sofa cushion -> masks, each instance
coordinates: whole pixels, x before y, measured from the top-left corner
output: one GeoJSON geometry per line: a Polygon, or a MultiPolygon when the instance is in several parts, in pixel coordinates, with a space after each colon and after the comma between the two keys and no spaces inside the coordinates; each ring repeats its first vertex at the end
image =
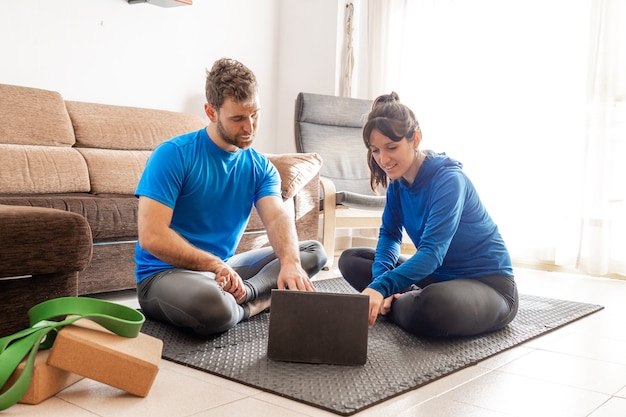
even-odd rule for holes
{"type": "Polygon", "coordinates": [[[0,152],[2,159],[0,166],[0,193],[17,193],[22,194],[43,193],[88,192],[90,188],[89,176],[85,160],[74,148],[66,147],[22,145],[0,144],[0,152]]]}
{"type": "Polygon", "coordinates": [[[36,207],[23,207],[9,206],[0,204],[0,215],[2,219],[2,233],[0,233],[0,247],[4,248],[0,254],[0,277],[8,277],[25,274],[35,275],[73,272],[85,269],[89,263],[92,254],[91,235],[88,224],[82,216],[62,210],[58,210],[36,207]]]}
{"type": "Polygon", "coordinates": [[[0,84],[0,143],[7,144],[62,146],[71,146],[76,142],[71,122],[63,100],[59,93],[52,91],[4,84],[0,84]]]}
{"type": "Polygon", "coordinates": [[[287,153],[283,154],[265,154],[279,172],[281,177],[281,188],[283,200],[291,198],[296,194],[313,178],[317,175],[320,170],[322,163],[321,157],[315,153],[287,153]]]}
{"type": "Polygon", "coordinates": [[[77,147],[126,150],[151,150],[164,141],[178,135],[200,129],[206,125],[205,121],[198,115],[151,109],[71,101],[66,101],[65,103],[73,125],[77,147]]]}
{"type": "Polygon", "coordinates": [[[18,206],[42,207],[59,209],[76,213],[86,218],[91,228],[94,243],[105,242],[132,241],[137,239],[137,211],[138,203],[136,198],[127,195],[107,194],[96,195],[88,193],[64,193],[62,194],[40,194],[20,195],[0,194],[0,204],[18,206]]]}
{"type": "Polygon", "coordinates": [[[110,150],[104,149],[76,148],[83,156],[87,164],[92,193],[101,194],[101,193],[134,195],[135,190],[151,151],[110,150]]]}

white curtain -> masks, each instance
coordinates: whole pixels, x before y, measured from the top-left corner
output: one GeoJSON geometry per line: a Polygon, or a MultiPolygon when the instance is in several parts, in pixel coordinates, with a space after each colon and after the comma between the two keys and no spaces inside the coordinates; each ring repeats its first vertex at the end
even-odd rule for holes
{"type": "Polygon", "coordinates": [[[368,87],[365,96],[372,98],[393,89],[415,111],[423,131],[423,146],[449,155],[461,161],[506,240],[516,263],[551,264],[577,268],[592,274],[626,274],[626,172],[624,99],[626,43],[619,22],[626,22],[619,0],[370,0],[359,5],[367,10],[367,30],[359,35],[367,39],[367,57],[359,60],[368,63],[355,71],[368,87]]]}
{"type": "Polygon", "coordinates": [[[578,265],[581,269],[597,274],[605,274],[609,272],[624,273],[626,269],[626,171],[626,79],[626,7],[623,0],[596,0],[592,2],[588,74],[587,115],[583,193],[583,211],[578,265]]]}

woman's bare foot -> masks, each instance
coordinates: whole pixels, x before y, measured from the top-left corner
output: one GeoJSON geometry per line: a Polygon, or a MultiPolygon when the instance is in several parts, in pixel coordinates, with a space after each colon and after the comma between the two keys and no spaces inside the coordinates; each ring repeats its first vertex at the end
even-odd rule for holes
{"type": "Polygon", "coordinates": [[[252,301],[247,303],[250,313],[249,317],[256,315],[264,311],[270,307],[271,303],[271,297],[267,296],[269,297],[264,297],[258,298],[252,301]]]}

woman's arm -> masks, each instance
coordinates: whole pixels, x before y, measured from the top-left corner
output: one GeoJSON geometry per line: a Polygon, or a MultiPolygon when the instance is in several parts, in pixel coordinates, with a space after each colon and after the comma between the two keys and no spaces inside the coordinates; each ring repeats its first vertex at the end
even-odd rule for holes
{"type": "MultiPolygon", "coordinates": [[[[424,217],[423,226],[414,224],[414,230],[422,229],[417,252],[403,264],[394,269],[384,271],[379,275],[375,277],[370,287],[381,293],[384,297],[388,297],[418,282],[431,274],[442,264],[460,221],[464,205],[465,185],[461,172],[448,171],[432,181],[437,181],[427,199],[428,205],[422,208],[425,212],[420,215],[424,217]]],[[[407,223],[415,220],[408,217],[415,214],[411,213],[411,209],[404,207],[403,213],[407,218],[403,220],[406,228],[413,227],[407,223]]]]}

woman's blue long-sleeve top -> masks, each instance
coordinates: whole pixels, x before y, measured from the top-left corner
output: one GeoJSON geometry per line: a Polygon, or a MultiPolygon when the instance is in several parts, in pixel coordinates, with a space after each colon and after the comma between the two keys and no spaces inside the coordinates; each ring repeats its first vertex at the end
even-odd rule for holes
{"type": "Polygon", "coordinates": [[[484,207],[472,183],[462,170],[462,164],[443,154],[429,152],[412,184],[408,184],[404,179],[392,181],[387,189],[387,202],[384,210],[374,262],[372,268],[373,280],[369,287],[381,293],[385,298],[402,291],[431,275],[439,282],[459,278],[473,278],[497,274],[514,276],[510,256],[496,225],[484,207]],[[394,269],[400,253],[403,227],[418,251],[407,261],[394,269]]]}

